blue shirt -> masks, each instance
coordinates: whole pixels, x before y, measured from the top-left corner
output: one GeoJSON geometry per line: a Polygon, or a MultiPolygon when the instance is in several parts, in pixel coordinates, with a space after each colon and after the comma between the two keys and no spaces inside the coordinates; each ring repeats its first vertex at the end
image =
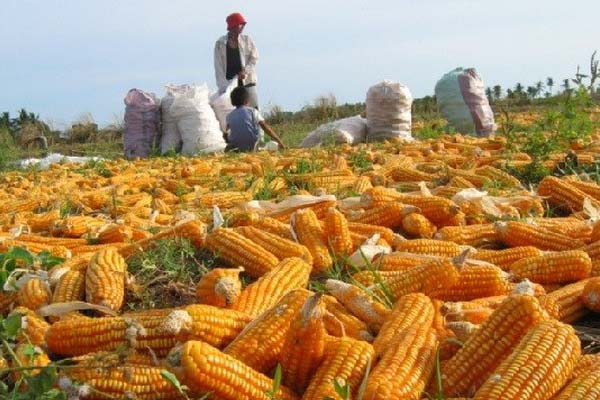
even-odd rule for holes
{"type": "Polygon", "coordinates": [[[232,111],[227,115],[226,120],[230,130],[228,137],[228,141],[231,146],[243,151],[253,151],[260,135],[260,129],[259,122],[263,121],[263,118],[257,110],[253,108],[245,106],[241,106],[232,111]]]}

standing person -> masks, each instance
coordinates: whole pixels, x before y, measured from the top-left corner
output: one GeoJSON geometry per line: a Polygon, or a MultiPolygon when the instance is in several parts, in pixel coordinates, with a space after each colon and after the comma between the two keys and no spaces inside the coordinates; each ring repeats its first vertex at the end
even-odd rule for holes
{"type": "Polygon", "coordinates": [[[247,88],[242,86],[234,88],[230,95],[232,103],[236,108],[227,115],[227,125],[229,133],[224,137],[227,143],[226,151],[252,151],[256,149],[259,140],[261,127],[283,150],[287,148],[280,138],[264,120],[258,110],[249,106],[250,95],[247,88]]]}
{"type": "Polygon", "coordinates": [[[215,44],[214,55],[214,62],[217,87],[220,93],[224,93],[227,89],[233,79],[237,79],[237,86],[241,86],[246,88],[250,97],[250,106],[258,109],[258,100],[256,88],[257,80],[256,65],[258,61],[258,52],[252,39],[246,35],[241,34],[247,22],[243,16],[239,13],[232,13],[226,19],[227,29],[228,33],[217,40],[215,44]]]}

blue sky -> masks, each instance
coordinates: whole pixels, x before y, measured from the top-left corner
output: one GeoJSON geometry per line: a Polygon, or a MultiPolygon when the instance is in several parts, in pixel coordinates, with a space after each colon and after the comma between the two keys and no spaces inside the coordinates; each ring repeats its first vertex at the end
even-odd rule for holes
{"type": "Polygon", "coordinates": [[[333,93],[340,102],[363,102],[368,87],[384,79],[400,81],[408,86],[416,98],[432,94],[435,83],[444,73],[458,66],[476,67],[488,85],[500,84],[504,87],[519,82],[528,85],[552,75],[557,81],[573,76],[578,63],[587,71],[591,52],[600,48],[600,0],[570,2],[553,0],[453,1],[434,0],[412,1],[305,0],[301,1],[273,0],[237,1],[173,0],[168,2],[155,0],[1,0],[0,111],[12,111],[24,107],[61,126],[88,112],[101,124],[110,123],[123,114],[123,98],[129,89],[135,87],[162,95],[167,83],[206,83],[215,88],[212,55],[215,38],[225,33],[225,15],[235,11],[241,11],[249,22],[245,32],[253,37],[259,50],[259,97],[263,109],[275,104],[287,110],[297,110],[320,95],[333,93]]]}

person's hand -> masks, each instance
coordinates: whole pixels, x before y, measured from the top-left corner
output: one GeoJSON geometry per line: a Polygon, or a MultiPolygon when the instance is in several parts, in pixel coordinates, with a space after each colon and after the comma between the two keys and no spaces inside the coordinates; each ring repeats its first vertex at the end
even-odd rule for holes
{"type": "Polygon", "coordinates": [[[239,79],[244,80],[246,77],[246,73],[244,69],[242,69],[239,73],[238,75],[239,79]]]}

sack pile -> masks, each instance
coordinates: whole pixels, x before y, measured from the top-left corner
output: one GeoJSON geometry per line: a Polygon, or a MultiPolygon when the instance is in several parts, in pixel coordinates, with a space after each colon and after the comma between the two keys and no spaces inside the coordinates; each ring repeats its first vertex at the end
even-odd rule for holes
{"type": "Polygon", "coordinates": [[[160,102],[157,98],[154,93],[150,93],[137,89],[131,89],[127,94],[124,100],[126,106],[125,113],[125,129],[123,138],[124,142],[124,151],[126,159],[130,159],[138,157],[143,158],[148,157],[155,146],[158,138],[160,120],[159,115],[160,102]]]}
{"type": "Polygon", "coordinates": [[[367,133],[367,121],[359,115],[342,119],[321,125],[306,136],[299,146],[305,148],[315,147],[325,143],[345,144],[346,143],[352,145],[365,142],[367,133]]]}
{"type": "MultiPolygon", "coordinates": [[[[190,155],[222,151],[226,146],[218,121],[212,108],[209,103],[208,88],[204,83],[203,85],[184,85],[172,87],[168,96],[172,96],[172,103],[166,110],[167,120],[174,121],[176,125],[177,133],[174,139],[168,139],[169,143],[177,142],[181,138],[181,154],[190,155]]],[[[172,137],[176,133],[172,131],[168,134],[172,137]]],[[[170,149],[161,149],[164,153],[170,149]]],[[[173,129],[172,123],[168,129],[173,129]]]]}
{"type": "Polygon", "coordinates": [[[442,76],[435,86],[435,92],[438,108],[443,117],[448,121],[449,125],[462,134],[475,134],[479,136],[486,136],[494,133],[496,128],[493,112],[486,95],[484,83],[474,68],[458,68],[442,76]]]}
{"type": "Polygon", "coordinates": [[[381,141],[389,139],[402,139],[412,141],[411,130],[411,116],[412,96],[408,88],[400,83],[386,80],[372,87],[367,91],[366,107],[368,132],[367,137],[367,141],[381,141]]]}

